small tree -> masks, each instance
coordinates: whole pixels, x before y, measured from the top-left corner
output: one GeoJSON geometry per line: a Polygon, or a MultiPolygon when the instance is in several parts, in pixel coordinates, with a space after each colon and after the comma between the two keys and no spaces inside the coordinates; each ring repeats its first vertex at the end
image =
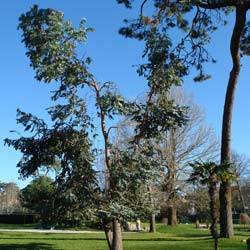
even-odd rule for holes
{"type": "Polygon", "coordinates": [[[190,176],[189,181],[190,182],[195,183],[199,183],[202,185],[207,185],[208,187],[208,191],[210,199],[210,207],[211,225],[210,227],[211,233],[214,239],[214,250],[218,250],[218,237],[217,228],[218,214],[218,210],[216,202],[216,194],[217,184],[221,183],[223,181],[228,181],[232,180],[233,174],[229,169],[233,167],[230,165],[224,166],[222,167],[213,162],[207,162],[197,161],[193,163],[192,162],[191,166],[193,169],[193,171],[190,176]]]}
{"type": "Polygon", "coordinates": [[[207,185],[209,189],[210,203],[210,214],[212,223],[211,224],[211,228],[210,226],[211,233],[214,239],[214,249],[217,250],[218,248],[218,240],[217,225],[218,215],[217,217],[216,198],[216,186],[218,182],[218,177],[217,175],[218,171],[218,167],[215,163],[211,162],[196,162],[192,164],[191,165],[194,171],[191,174],[189,181],[195,183],[197,182],[203,185],[207,185]]]}
{"type": "Polygon", "coordinates": [[[23,206],[29,209],[33,212],[39,215],[41,220],[42,225],[45,226],[52,225],[55,220],[54,215],[54,204],[53,199],[54,201],[55,188],[53,184],[53,180],[51,178],[44,176],[42,176],[35,179],[28,185],[23,189],[21,190],[20,197],[23,206]]]}

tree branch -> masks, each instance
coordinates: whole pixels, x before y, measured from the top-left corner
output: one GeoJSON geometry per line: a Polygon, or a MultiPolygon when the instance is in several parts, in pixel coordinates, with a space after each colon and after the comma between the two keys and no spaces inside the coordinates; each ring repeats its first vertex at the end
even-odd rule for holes
{"type": "MultiPolygon", "coordinates": [[[[191,4],[192,3],[202,8],[207,9],[217,9],[225,7],[236,6],[234,7],[241,5],[246,5],[249,9],[250,7],[250,0],[236,0],[218,1],[207,1],[191,0],[191,4]]],[[[185,2],[184,0],[183,2],[185,2]]]]}

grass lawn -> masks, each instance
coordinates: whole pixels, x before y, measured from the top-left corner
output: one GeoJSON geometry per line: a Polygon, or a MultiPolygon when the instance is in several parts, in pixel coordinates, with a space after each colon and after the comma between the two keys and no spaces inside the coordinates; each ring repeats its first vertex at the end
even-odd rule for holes
{"type": "MultiPolygon", "coordinates": [[[[124,250],[206,250],[213,249],[213,240],[212,240],[208,230],[202,229],[195,229],[193,225],[180,225],[173,228],[162,225],[158,225],[158,233],[153,234],[147,233],[123,233],[124,250]]],[[[3,250],[81,250],[107,250],[106,240],[105,239],[104,234],[57,234],[36,233],[8,232],[0,232],[0,249],[3,250]]],[[[220,239],[219,244],[220,250],[246,250],[246,245],[240,240],[250,238],[250,233],[243,230],[243,228],[237,227],[235,231],[236,236],[232,239],[220,239]]]]}
{"type": "MultiPolygon", "coordinates": [[[[42,227],[39,223],[35,224],[8,224],[0,223],[0,229],[42,229],[42,227]]],[[[91,228],[90,228],[84,225],[77,227],[64,227],[56,226],[55,229],[75,230],[83,230],[92,231],[94,232],[98,230],[91,228]]],[[[47,229],[49,229],[48,227],[47,229]]]]}

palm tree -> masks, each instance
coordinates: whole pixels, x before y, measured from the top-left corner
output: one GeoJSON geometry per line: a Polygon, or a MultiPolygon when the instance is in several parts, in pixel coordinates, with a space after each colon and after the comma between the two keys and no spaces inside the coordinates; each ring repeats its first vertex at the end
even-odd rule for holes
{"type": "Polygon", "coordinates": [[[210,161],[206,162],[200,161],[196,161],[194,162],[189,165],[193,168],[193,172],[192,172],[188,181],[194,183],[199,183],[199,184],[208,186],[208,191],[210,199],[210,208],[211,224],[210,229],[212,236],[214,239],[214,250],[218,250],[218,235],[217,228],[218,216],[216,202],[216,194],[217,184],[219,183],[226,182],[224,181],[230,182],[232,179],[234,175],[233,174],[230,170],[232,165],[230,164],[224,165],[222,166],[210,161]]]}
{"type": "Polygon", "coordinates": [[[218,238],[217,225],[218,219],[216,203],[216,194],[217,184],[225,182],[229,182],[228,183],[234,179],[235,175],[232,170],[232,164],[225,164],[222,166],[210,161],[206,162],[200,161],[196,161],[190,164],[193,170],[188,181],[194,183],[198,183],[202,185],[208,185],[208,190],[210,201],[210,209],[211,223],[210,230],[212,235],[214,239],[214,250],[218,250],[218,238]]]}
{"type": "Polygon", "coordinates": [[[214,239],[214,250],[218,250],[218,241],[217,224],[218,218],[217,214],[216,201],[216,188],[218,181],[218,175],[217,177],[218,170],[218,166],[214,162],[210,162],[196,161],[194,163],[190,164],[193,169],[193,172],[192,172],[188,181],[194,183],[198,183],[202,185],[207,185],[209,189],[210,205],[211,226],[210,229],[212,236],[214,239]]]}

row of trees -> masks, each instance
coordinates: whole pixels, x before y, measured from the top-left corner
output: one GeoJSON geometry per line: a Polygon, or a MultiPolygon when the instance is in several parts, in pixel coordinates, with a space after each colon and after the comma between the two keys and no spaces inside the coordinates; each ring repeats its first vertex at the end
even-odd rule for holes
{"type": "MultiPolygon", "coordinates": [[[[81,214],[81,209],[76,209],[71,206],[66,206],[70,201],[69,196],[60,196],[59,200],[54,180],[46,175],[49,173],[43,171],[36,174],[35,179],[27,186],[20,191],[15,183],[1,183],[0,201],[1,207],[1,214],[5,214],[29,212],[39,215],[41,221],[44,226],[59,224],[75,226],[85,222],[85,218],[81,214]]],[[[162,182],[158,188],[151,193],[151,197],[154,201],[155,209],[161,211],[161,217],[165,216],[167,211],[169,225],[176,225],[177,221],[177,211],[179,221],[186,221],[193,218],[205,221],[209,219],[208,215],[209,211],[209,198],[206,188],[199,185],[192,187],[185,180],[190,175],[188,169],[186,169],[185,178],[181,179],[177,178],[176,182],[179,183],[175,189],[175,196],[174,207],[170,197],[174,191],[171,189],[166,189],[165,173],[163,172],[162,182]]],[[[249,191],[249,175],[250,161],[248,156],[233,152],[232,156],[234,164],[232,171],[237,178],[234,179],[234,188],[232,204],[233,209],[236,214],[238,219],[240,213],[245,213],[249,211],[250,200],[249,191]]],[[[122,122],[122,129],[120,124],[118,131],[122,130],[119,136],[127,141],[128,131],[122,122]]],[[[201,164],[197,162],[193,165],[195,170],[201,164]]],[[[204,170],[200,169],[201,173],[205,174],[210,168],[204,170]]],[[[217,194],[216,196],[216,207],[218,208],[217,194]]],[[[179,172],[185,172],[185,169],[181,168],[179,172]]]]}
{"type": "MultiPolygon", "coordinates": [[[[56,191],[56,187],[53,179],[45,175],[47,173],[39,173],[31,183],[21,190],[17,186],[15,183],[1,183],[1,191],[0,195],[1,209],[0,214],[10,214],[14,213],[23,214],[30,213],[38,215],[43,225],[46,227],[53,225],[67,225],[76,226],[86,222],[85,218],[81,214],[81,209],[77,210],[65,206],[67,203],[69,197],[62,197],[59,201],[56,191]],[[59,208],[64,206],[68,213],[62,213],[62,209],[59,208]]],[[[190,186],[187,182],[184,188],[182,184],[182,192],[177,191],[175,203],[178,215],[178,219],[182,222],[199,220],[204,222],[209,219],[209,199],[206,187],[198,185],[190,186]]],[[[249,171],[249,158],[244,155],[241,155],[234,152],[235,166],[237,166],[236,172],[240,174],[240,182],[238,178],[234,182],[234,188],[232,204],[233,210],[236,214],[235,219],[239,219],[239,214],[244,213],[249,211],[250,202],[249,189],[250,187],[248,171],[249,171]],[[239,181],[239,189],[237,185],[239,181]]],[[[162,189],[156,189],[151,195],[156,205],[155,208],[160,211],[161,218],[165,218],[167,212],[169,225],[174,225],[172,218],[172,208],[171,203],[166,198],[168,195],[168,191],[162,192],[162,189]]],[[[216,205],[218,208],[218,198],[216,194],[216,205]]],[[[198,166],[200,164],[194,164],[198,166]]]]}

